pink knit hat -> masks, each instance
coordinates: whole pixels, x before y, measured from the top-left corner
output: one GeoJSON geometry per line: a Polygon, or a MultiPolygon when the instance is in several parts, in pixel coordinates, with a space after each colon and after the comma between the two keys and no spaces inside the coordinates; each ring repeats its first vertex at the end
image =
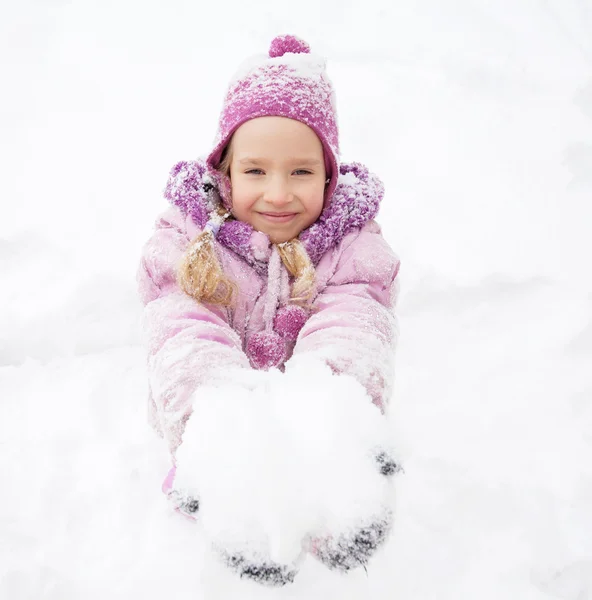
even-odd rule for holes
{"type": "Polygon", "coordinates": [[[310,53],[310,47],[306,42],[294,36],[286,35],[277,37],[271,42],[269,56],[255,56],[244,62],[229,85],[221,114],[214,149],[207,159],[208,165],[217,170],[222,154],[232,135],[243,123],[254,118],[265,116],[282,116],[302,122],[313,129],[323,144],[326,171],[329,181],[325,194],[325,202],[331,197],[337,184],[339,148],[334,91],[325,71],[326,64],[324,59],[310,53]]]}

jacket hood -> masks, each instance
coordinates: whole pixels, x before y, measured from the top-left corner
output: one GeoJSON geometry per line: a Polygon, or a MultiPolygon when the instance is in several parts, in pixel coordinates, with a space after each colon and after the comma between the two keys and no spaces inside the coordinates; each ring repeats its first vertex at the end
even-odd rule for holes
{"type": "MultiPolygon", "coordinates": [[[[317,221],[301,232],[298,238],[304,246],[315,266],[327,251],[338,244],[352,230],[360,228],[376,217],[384,192],[384,184],[361,163],[340,164],[338,181],[334,192],[317,221]]],[[[198,228],[203,229],[208,222],[215,223],[219,220],[218,211],[223,205],[221,192],[228,189],[229,181],[227,177],[209,167],[205,160],[177,162],[172,169],[164,193],[165,198],[173,205],[178,207],[185,216],[189,215],[198,228]]],[[[217,240],[253,264],[260,262],[260,257],[254,255],[250,238],[255,232],[250,224],[230,219],[215,227],[217,240]]]]}

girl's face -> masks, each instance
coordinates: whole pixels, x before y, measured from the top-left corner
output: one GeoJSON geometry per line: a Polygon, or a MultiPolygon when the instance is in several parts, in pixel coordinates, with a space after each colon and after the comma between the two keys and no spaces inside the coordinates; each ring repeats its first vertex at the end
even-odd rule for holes
{"type": "Polygon", "coordinates": [[[236,219],[249,223],[257,230],[267,234],[273,243],[281,243],[297,237],[299,233],[316,221],[323,209],[326,176],[322,144],[312,129],[298,121],[282,117],[260,117],[246,122],[234,132],[229,150],[231,154],[230,173],[232,192],[232,211],[236,219]]]}

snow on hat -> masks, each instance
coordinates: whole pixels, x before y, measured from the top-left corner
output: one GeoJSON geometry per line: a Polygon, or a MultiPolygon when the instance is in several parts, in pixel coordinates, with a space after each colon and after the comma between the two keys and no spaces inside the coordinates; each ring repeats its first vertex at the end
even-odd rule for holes
{"type": "Polygon", "coordinates": [[[246,121],[262,116],[278,116],[290,118],[304,123],[314,131],[321,141],[323,146],[327,176],[329,181],[325,194],[326,201],[331,197],[336,186],[339,173],[338,159],[339,155],[338,132],[334,91],[331,83],[326,74],[326,61],[321,57],[311,54],[309,44],[295,36],[285,35],[272,39],[268,56],[259,55],[246,60],[235,75],[228,88],[221,114],[214,149],[207,159],[209,166],[217,170],[221,161],[222,154],[233,133],[246,121]]]}

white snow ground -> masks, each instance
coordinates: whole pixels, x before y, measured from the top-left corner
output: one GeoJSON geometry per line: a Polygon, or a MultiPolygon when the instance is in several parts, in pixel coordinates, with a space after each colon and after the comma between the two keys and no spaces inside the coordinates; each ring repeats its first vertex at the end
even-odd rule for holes
{"type": "Polygon", "coordinates": [[[2,59],[0,277],[0,599],[248,598],[499,599],[592,599],[592,183],[592,7],[590,0],[420,0],[416,2],[276,2],[102,1],[1,3],[0,24],[2,59]],[[392,424],[407,472],[397,480],[397,525],[393,539],[367,571],[341,578],[308,560],[293,586],[274,591],[236,580],[204,552],[192,528],[169,508],[158,488],[168,467],[166,451],[145,424],[146,381],[134,277],[140,249],[164,203],[161,194],[171,164],[208,151],[226,82],[244,55],[264,51],[274,34],[296,32],[329,58],[330,73],[337,88],[344,159],[364,161],[384,178],[388,193],[379,219],[389,240],[402,258],[401,336],[392,424]]]}

